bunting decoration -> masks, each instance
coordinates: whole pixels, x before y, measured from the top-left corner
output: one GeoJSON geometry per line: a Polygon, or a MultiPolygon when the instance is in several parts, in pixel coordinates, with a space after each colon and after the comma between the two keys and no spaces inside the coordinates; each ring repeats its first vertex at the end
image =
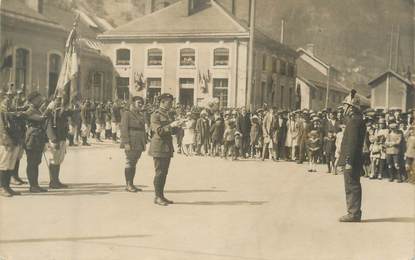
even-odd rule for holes
{"type": "Polygon", "coordinates": [[[136,91],[141,91],[145,89],[146,87],[146,81],[144,77],[143,73],[140,73],[140,75],[137,71],[134,75],[134,86],[136,91]]]}

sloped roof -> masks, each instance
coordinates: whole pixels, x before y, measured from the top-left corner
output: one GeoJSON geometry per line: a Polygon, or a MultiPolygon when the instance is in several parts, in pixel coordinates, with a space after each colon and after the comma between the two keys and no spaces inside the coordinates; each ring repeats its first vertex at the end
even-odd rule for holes
{"type": "Polygon", "coordinates": [[[387,75],[391,75],[393,76],[404,83],[409,86],[414,86],[414,84],[407,79],[402,76],[394,71],[389,69],[389,70],[386,71],[382,73],[378,76],[376,77],[367,84],[374,88],[379,82],[385,80],[387,75]]]}
{"type": "Polygon", "coordinates": [[[1,0],[0,3],[0,11],[3,13],[13,15],[13,17],[23,19],[26,21],[33,22],[39,22],[43,24],[50,25],[56,27],[62,27],[56,22],[51,20],[45,16],[37,12],[29,7],[24,3],[20,0],[1,0]]]}
{"type": "Polygon", "coordinates": [[[148,35],[157,36],[180,35],[186,34],[190,35],[203,34],[228,34],[248,33],[247,29],[229,15],[217,4],[213,2],[203,8],[188,16],[183,16],[183,11],[185,7],[183,1],[181,1],[148,15],[143,16],[128,23],[103,33],[102,37],[111,36],[115,37],[148,35]]]}

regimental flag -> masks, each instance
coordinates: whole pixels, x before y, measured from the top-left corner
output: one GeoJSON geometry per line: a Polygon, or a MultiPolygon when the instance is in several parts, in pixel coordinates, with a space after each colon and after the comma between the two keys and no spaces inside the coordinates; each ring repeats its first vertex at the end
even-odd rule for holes
{"type": "Polygon", "coordinates": [[[3,44],[0,49],[0,71],[1,71],[6,68],[11,68],[13,65],[13,48],[11,40],[6,40],[3,44]]]}
{"type": "Polygon", "coordinates": [[[146,79],[145,81],[143,73],[137,74],[139,73],[135,73],[134,78],[134,83],[136,91],[141,91],[145,89],[146,85],[146,79]]]}
{"type": "Polygon", "coordinates": [[[55,97],[59,96],[63,98],[63,105],[67,106],[71,105],[74,100],[78,97],[79,92],[76,80],[78,74],[78,70],[79,64],[78,59],[79,55],[78,54],[79,51],[78,44],[77,27],[79,16],[78,16],[75,21],[74,25],[67,39],[65,47],[65,54],[63,62],[59,76],[55,93],[55,97]]]}

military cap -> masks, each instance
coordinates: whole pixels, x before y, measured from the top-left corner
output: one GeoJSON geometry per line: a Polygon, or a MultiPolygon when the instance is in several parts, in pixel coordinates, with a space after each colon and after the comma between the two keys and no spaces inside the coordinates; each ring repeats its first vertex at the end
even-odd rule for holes
{"type": "Polygon", "coordinates": [[[174,98],[172,97],[174,96],[168,93],[165,93],[161,94],[158,98],[159,102],[160,101],[168,99],[173,100],[174,98]]]}
{"type": "Polygon", "coordinates": [[[28,94],[27,99],[30,103],[33,99],[34,99],[42,95],[37,91],[35,90],[28,94]]]}
{"type": "Polygon", "coordinates": [[[132,99],[133,102],[138,101],[136,100],[140,100],[144,105],[145,101],[144,103],[144,98],[140,96],[133,96],[132,99]]]}

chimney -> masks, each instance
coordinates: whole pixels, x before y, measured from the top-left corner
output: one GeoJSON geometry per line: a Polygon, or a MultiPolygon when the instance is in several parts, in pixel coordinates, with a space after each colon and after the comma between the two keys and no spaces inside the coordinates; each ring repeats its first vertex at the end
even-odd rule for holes
{"type": "Polygon", "coordinates": [[[145,15],[146,15],[150,14],[154,12],[154,0],[146,0],[145,5],[145,15]]]}
{"type": "Polygon", "coordinates": [[[314,56],[314,44],[310,43],[308,44],[307,44],[306,48],[307,52],[308,52],[314,56]]]}
{"type": "Polygon", "coordinates": [[[42,14],[43,12],[43,7],[44,3],[43,2],[45,1],[41,0],[25,0],[26,5],[30,8],[36,11],[37,12],[42,14]]]}

